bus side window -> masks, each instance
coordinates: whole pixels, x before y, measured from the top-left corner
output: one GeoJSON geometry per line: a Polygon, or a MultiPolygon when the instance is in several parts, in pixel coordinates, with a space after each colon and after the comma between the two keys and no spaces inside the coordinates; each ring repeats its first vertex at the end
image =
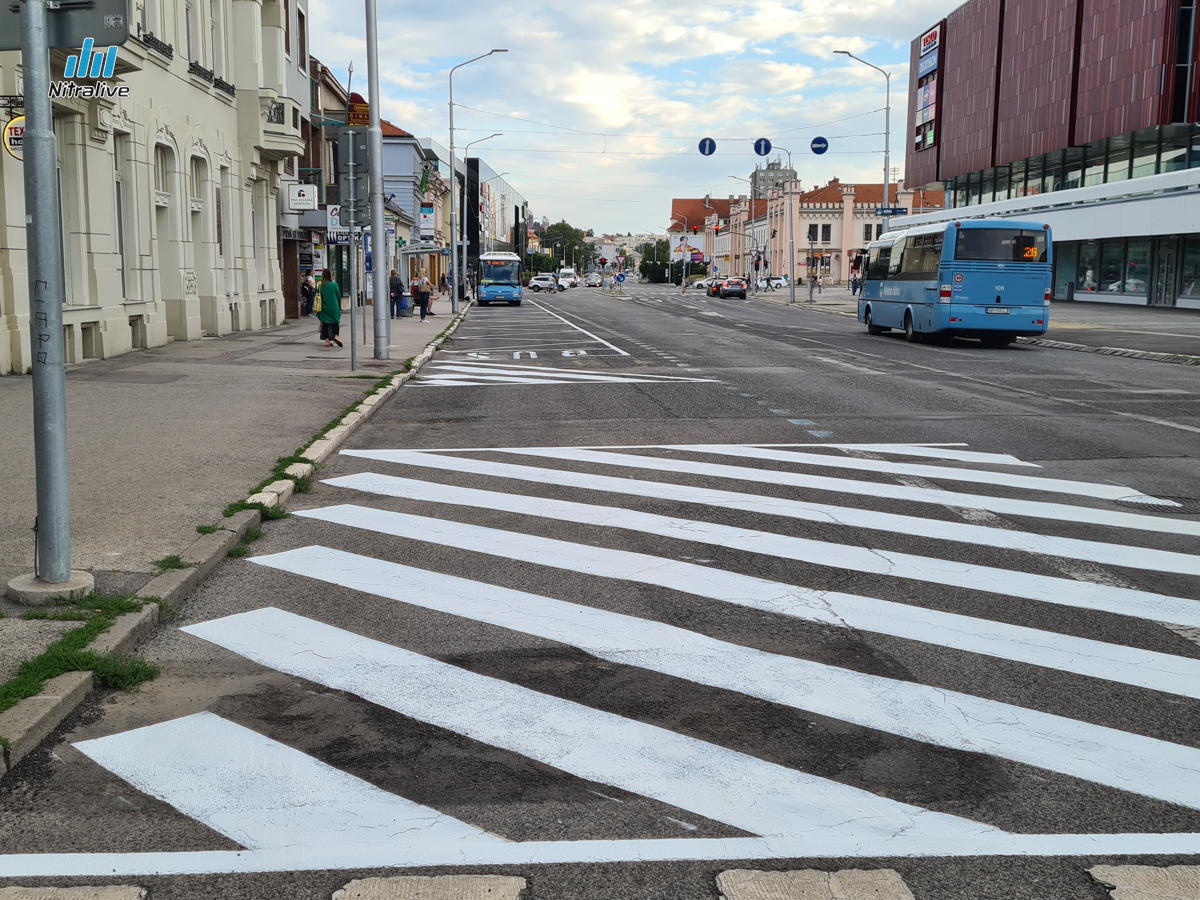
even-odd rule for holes
{"type": "Polygon", "coordinates": [[[936,274],[940,267],[943,239],[943,232],[910,236],[905,243],[900,277],[912,280],[936,280],[936,274]]]}
{"type": "Polygon", "coordinates": [[[891,249],[890,245],[885,247],[874,247],[870,249],[867,273],[867,280],[887,280],[891,249]]]}

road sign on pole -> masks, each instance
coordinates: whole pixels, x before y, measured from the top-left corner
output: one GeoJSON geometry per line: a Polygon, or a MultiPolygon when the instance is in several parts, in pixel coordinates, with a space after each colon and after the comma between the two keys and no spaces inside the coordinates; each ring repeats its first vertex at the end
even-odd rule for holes
{"type": "MultiPolygon", "coordinates": [[[[47,3],[47,17],[45,25],[46,43],[49,49],[81,49],[85,40],[92,39],[97,49],[125,44],[129,36],[129,0],[75,0],[75,2],[47,3]]],[[[22,33],[19,19],[21,3],[7,3],[0,6],[0,51],[23,50],[22,33]]],[[[82,78],[86,70],[80,69],[79,73],[82,78]]]]}
{"type": "Polygon", "coordinates": [[[698,147],[701,154],[707,156],[711,156],[715,151],[716,143],[711,137],[704,137],[699,143],[698,147]]]}
{"type": "Polygon", "coordinates": [[[817,155],[822,155],[827,151],[829,144],[826,138],[819,136],[813,139],[810,146],[813,153],[817,155]]]}
{"type": "Polygon", "coordinates": [[[766,156],[771,152],[772,146],[771,141],[766,138],[758,138],[754,144],[754,150],[757,155],[762,156],[766,156]]]}
{"type": "Polygon", "coordinates": [[[896,207],[894,208],[879,208],[875,210],[875,215],[883,217],[893,217],[907,215],[911,211],[907,208],[896,207]]]}

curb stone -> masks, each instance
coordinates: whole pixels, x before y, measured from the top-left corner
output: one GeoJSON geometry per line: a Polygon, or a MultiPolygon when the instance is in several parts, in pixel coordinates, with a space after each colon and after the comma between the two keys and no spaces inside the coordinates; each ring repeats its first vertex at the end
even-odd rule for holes
{"type": "MultiPolygon", "coordinates": [[[[181,556],[191,564],[186,568],[169,570],[151,579],[135,596],[146,603],[141,611],[120,616],[108,631],[98,636],[87,649],[132,653],[160,622],[160,606],[153,601],[180,603],[219,565],[231,547],[240,541],[248,529],[261,524],[261,513],[255,509],[241,511],[220,521],[214,534],[200,536],[181,556]]],[[[2,777],[30,752],[84,700],[94,684],[93,672],[69,672],[46,681],[41,693],[25,699],[0,714],[0,735],[9,740],[9,749],[3,751],[2,777]]],[[[465,319],[473,303],[469,300],[442,335],[430,342],[413,361],[409,371],[395,375],[387,385],[368,396],[331,431],[310,444],[298,454],[311,462],[292,464],[285,472],[294,477],[312,476],[315,466],[329,457],[361,423],[367,419],[426,363],[465,319]]],[[[295,482],[283,477],[247,498],[248,502],[277,507],[293,495],[295,482]]],[[[6,900],[5,889],[0,889],[0,900],[6,900]]]]}

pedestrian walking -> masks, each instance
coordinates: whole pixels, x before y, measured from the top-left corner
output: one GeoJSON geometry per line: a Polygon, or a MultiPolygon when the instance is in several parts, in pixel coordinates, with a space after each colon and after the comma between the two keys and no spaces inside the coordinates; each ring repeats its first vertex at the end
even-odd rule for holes
{"type": "Polygon", "coordinates": [[[427,269],[420,269],[419,277],[412,287],[412,291],[414,299],[419,305],[421,322],[425,322],[428,311],[432,286],[429,278],[427,269]]]}
{"type": "Polygon", "coordinates": [[[332,346],[331,342],[336,344],[339,348],[344,346],[339,338],[341,309],[341,293],[340,286],[333,279],[332,271],[327,267],[322,274],[322,280],[316,305],[316,311],[320,324],[320,337],[325,340],[325,347],[332,346]]]}
{"type": "Polygon", "coordinates": [[[313,278],[311,270],[306,270],[305,276],[301,288],[301,315],[304,317],[309,317],[313,315],[313,308],[316,292],[315,282],[313,278]]]}
{"type": "Polygon", "coordinates": [[[859,280],[857,275],[853,275],[851,279],[850,284],[852,296],[856,296],[859,288],[859,280]]]}
{"type": "Polygon", "coordinates": [[[441,295],[444,296],[448,294],[449,288],[448,280],[446,274],[442,274],[439,284],[439,290],[441,295]]]}
{"type": "Polygon", "coordinates": [[[814,293],[816,286],[816,275],[810,275],[808,281],[808,302],[814,302],[814,293]]]}
{"type": "Polygon", "coordinates": [[[404,295],[405,287],[401,277],[396,269],[392,269],[389,280],[390,310],[390,314],[391,318],[399,318],[402,313],[404,302],[404,295]]]}

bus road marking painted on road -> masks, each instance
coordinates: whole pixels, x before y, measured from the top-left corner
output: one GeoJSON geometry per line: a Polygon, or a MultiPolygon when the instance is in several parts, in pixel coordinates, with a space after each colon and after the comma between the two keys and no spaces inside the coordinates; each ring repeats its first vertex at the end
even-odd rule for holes
{"type": "MultiPolygon", "coordinates": [[[[456,456],[444,451],[416,450],[342,450],[340,454],[399,464],[563,486],[608,493],[660,499],[836,525],[1061,557],[1106,564],[1119,557],[1123,567],[1200,576],[1200,556],[1165,550],[1040,534],[957,521],[943,520],[702,487],[531,466],[456,456]]],[[[489,452],[496,448],[464,448],[454,452],[489,452]]]]}
{"type": "Polygon", "coordinates": [[[759,835],[800,834],[817,830],[851,835],[880,836],[901,830],[935,836],[968,836],[999,831],[986,825],[887,799],[857,788],[772,763],[710,743],[467,670],[279,609],[265,608],[185,627],[187,632],[272,669],[353,694],[395,712],[529,758],[578,777],[623,789],[759,835]]]}

